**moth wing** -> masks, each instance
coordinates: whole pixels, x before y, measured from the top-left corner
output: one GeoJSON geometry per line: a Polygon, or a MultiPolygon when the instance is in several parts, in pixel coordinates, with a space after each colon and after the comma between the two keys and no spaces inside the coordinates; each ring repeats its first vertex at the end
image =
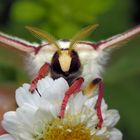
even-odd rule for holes
{"type": "Polygon", "coordinates": [[[82,72],[81,76],[84,78],[84,82],[83,86],[87,85],[89,82],[96,78],[100,78],[103,71],[104,65],[105,64],[107,59],[106,60],[107,56],[105,51],[97,51],[95,47],[93,46],[97,44],[96,43],[88,42],[79,42],[74,49],[77,53],[78,53],[82,68],[82,72]]]}
{"type": "Polygon", "coordinates": [[[138,26],[130,30],[128,30],[128,31],[121,34],[116,35],[105,40],[103,40],[99,42],[97,42],[96,47],[96,48],[100,50],[104,50],[108,48],[114,48],[118,47],[127,42],[131,39],[133,38],[140,33],[140,26],[138,26]]]}
{"type": "Polygon", "coordinates": [[[18,50],[29,53],[37,51],[36,50],[36,48],[40,45],[36,44],[32,44],[24,40],[14,37],[1,33],[0,34],[0,45],[3,46],[7,46],[12,48],[16,48],[18,50]]]}
{"type": "Polygon", "coordinates": [[[121,46],[122,44],[126,42],[140,33],[140,26],[137,27],[132,29],[128,31],[118,35],[114,36],[110,38],[96,43],[88,42],[81,42],[77,43],[75,48],[74,48],[78,53],[83,69],[82,76],[84,77],[85,81],[84,83],[86,84],[90,81],[91,81],[96,78],[102,77],[102,73],[105,65],[108,59],[110,51],[106,51],[109,50],[106,48],[113,48],[121,46]]]}

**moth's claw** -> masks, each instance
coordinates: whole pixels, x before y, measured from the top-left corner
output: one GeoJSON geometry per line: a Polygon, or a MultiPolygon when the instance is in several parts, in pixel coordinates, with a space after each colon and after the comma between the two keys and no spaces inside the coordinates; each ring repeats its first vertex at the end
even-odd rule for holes
{"type": "Polygon", "coordinates": [[[36,88],[36,84],[32,83],[29,89],[29,92],[33,93],[34,92],[36,88]]]}
{"type": "Polygon", "coordinates": [[[102,119],[98,121],[97,128],[100,129],[102,128],[103,120],[102,119]]]}

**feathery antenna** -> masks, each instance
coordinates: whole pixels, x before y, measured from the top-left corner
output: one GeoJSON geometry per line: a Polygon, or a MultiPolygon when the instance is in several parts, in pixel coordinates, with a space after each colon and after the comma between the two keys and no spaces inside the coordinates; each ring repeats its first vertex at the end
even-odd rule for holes
{"type": "Polygon", "coordinates": [[[51,35],[35,27],[26,26],[25,28],[31,32],[31,33],[39,38],[47,40],[50,44],[53,44],[57,49],[59,54],[61,54],[61,50],[60,47],[57,42],[55,38],[51,35]]]}
{"type": "Polygon", "coordinates": [[[86,27],[76,34],[71,40],[70,46],[69,47],[69,51],[73,51],[72,50],[75,46],[75,45],[77,42],[78,41],[87,36],[94,30],[98,27],[98,24],[93,24],[95,25],[91,25],[87,27],[86,27]]]}

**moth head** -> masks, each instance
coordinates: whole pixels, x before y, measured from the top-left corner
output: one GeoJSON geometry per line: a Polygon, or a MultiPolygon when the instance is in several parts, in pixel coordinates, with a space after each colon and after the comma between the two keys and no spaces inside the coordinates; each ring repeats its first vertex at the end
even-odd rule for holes
{"type": "Polygon", "coordinates": [[[81,65],[77,52],[73,51],[69,54],[69,53],[68,49],[64,49],[64,51],[63,49],[61,55],[58,54],[58,52],[55,53],[52,59],[51,66],[51,70],[53,74],[57,76],[59,75],[65,77],[63,78],[68,78],[69,76],[73,74],[74,75],[78,73],[80,69],[81,65]]]}
{"type": "Polygon", "coordinates": [[[53,36],[37,28],[33,27],[26,27],[28,30],[36,36],[42,39],[45,39],[50,44],[57,49],[53,56],[52,61],[52,69],[55,71],[64,75],[68,75],[75,72],[79,70],[81,64],[78,56],[78,52],[76,52],[75,48],[77,43],[82,39],[92,32],[98,25],[96,24],[87,27],[83,29],[74,36],[71,40],[67,49],[63,49],[63,48],[53,36]]]}

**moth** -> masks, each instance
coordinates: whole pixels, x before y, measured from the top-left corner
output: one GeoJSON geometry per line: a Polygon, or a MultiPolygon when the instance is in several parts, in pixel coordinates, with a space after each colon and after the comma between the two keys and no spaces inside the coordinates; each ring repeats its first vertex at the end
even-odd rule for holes
{"type": "Polygon", "coordinates": [[[43,40],[41,44],[34,43],[30,43],[21,39],[4,34],[0,32],[0,45],[5,46],[12,47],[17,49],[28,54],[28,60],[27,67],[31,66],[30,71],[34,74],[34,78],[31,83],[30,90],[32,93],[36,88],[37,82],[46,75],[50,75],[54,79],[61,77],[67,80],[67,81],[70,86],[66,93],[62,103],[61,110],[59,115],[61,118],[63,117],[67,102],[71,95],[82,89],[83,93],[88,96],[91,96],[93,92],[98,87],[98,97],[96,105],[98,120],[97,128],[101,128],[103,122],[102,113],[100,108],[103,95],[103,88],[102,75],[101,75],[109,53],[111,49],[118,47],[132,38],[133,38],[140,33],[140,26],[138,26],[121,34],[116,35],[105,40],[102,40],[98,42],[82,41],[81,40],[91,33],[99,25],[95,24],[87,27],[83,29],[79,32],[70,40],[57,40],[51,35],[37,28],[27,26],[26,28],[33,34],[43,40]]]}

